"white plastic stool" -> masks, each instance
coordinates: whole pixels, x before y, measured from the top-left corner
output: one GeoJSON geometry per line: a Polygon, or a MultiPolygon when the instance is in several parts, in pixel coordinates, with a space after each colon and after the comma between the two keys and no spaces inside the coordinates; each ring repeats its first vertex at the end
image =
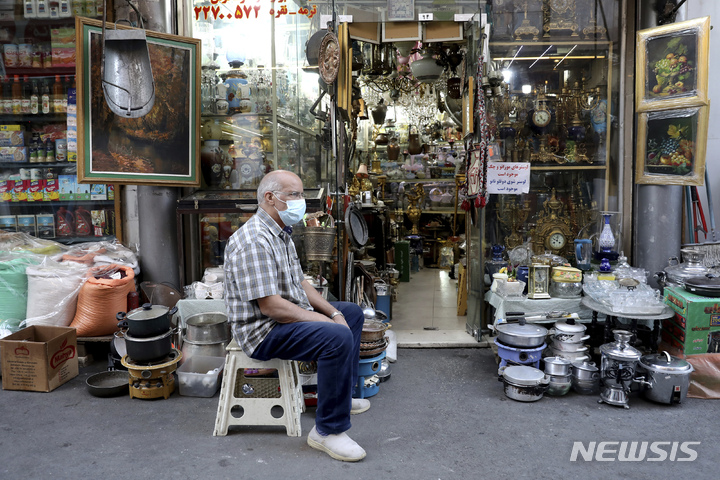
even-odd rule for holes
{"type": "Polygon", "coordinates": [[[256,360],[246,356],[234,339],[226,348],[227,352],[217,414],[213,436],[226,436],[229,425],[275,425],[286,426],[287,436],[301,436],[300,414],[305,411],[304,399],[299,379],[299,372],[296,361],[273,359],[266,361],[256,360]],[[277,369],[279,378],[246,377],[244,373],[245,369],[269,369],[277,369]],[[272,407],[280,406],[283,411],[282,416],[275,418],[271,413],[272,407]],[[239,418],[232,415],[231,411],[236,405],[244,410],[239,418]]]}

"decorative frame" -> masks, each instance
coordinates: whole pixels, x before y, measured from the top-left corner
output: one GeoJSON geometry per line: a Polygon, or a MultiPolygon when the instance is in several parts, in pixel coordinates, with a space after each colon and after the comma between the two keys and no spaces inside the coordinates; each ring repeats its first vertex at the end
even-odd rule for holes
{"type": "Polygon", "coordinates": [[[638,136],[636,166],[636,183],[645,184],[703,185],[704,180],[706,147],[708,127],[709,105],[686,108],[640,113],[638,117],[638,136]]]}
{"type": "MultiPolygon", "coordinates": [[[[153,67],[156,97],[154,107],[147,115],[135,119],[121,118],[112,113],[107,105],[102,92],[100,76],[102,41],[102,21],[76,16],[76,43],[78,50],[76,69],[78,136],[77,176],[80,183],[107,183],[172,186],[200,186],[200,100],[199,96],[200,74],[200,40],[146,30],[149,54],[153,67]]],[[[107,23],[106,28],[130,28],[125,26],[107,23]]]]}
{"type": "Polygon", "coordinates": [[[387,0],[387,21],[411,21],[415,20],[414,0],[387,0]]]}
{"type": "Polygon", "coordinates": [[[708,105],[708,72],[710,25],[710,16],[639,31],[636,35],[636,81],[635,92],[636,112],[703,105],[708,105]]]}

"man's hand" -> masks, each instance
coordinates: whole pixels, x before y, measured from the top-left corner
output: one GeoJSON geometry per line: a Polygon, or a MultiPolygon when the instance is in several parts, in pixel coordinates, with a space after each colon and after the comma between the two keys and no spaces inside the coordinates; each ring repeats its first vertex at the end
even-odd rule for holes
{"type": "Polygon", "coordinates": [[[343,325],[348,328],[349,328],[348,324],[347,324],[345,319],[343,315],[337,315],[331,320],[338,324],[343,325]]]}

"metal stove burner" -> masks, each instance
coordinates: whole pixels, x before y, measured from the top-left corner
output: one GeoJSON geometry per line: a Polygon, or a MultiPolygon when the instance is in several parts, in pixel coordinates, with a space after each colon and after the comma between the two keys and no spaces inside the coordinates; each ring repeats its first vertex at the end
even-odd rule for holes
{"type": "Polygon", "coordinates": [[[169,363],[173,363],[179,361],[182,357],[182,353],[178,350],[173,348],[168,354],[167,356],[147,362],[138,362],[133,359],[127,355],[123,357],[122,361],[123,365],[127,363],[126,367],[146,368],[151,367],[159,367],[169,363]]]}
{"type": "Polygon", "coordinates": [[[494,342],[498,347],[498,355],[501,359],[499,366],[501,368],[510,365],[529,365],[539,369],[539,363],[542,356],[542,351],[548,346],[544,343],[538,347],[528,348],[522,348],[509,346],[496,339],[494,342]]]}

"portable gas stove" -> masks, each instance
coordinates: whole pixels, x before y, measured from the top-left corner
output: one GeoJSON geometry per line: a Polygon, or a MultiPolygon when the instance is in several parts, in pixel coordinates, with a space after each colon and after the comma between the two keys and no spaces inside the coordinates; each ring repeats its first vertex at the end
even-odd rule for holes
{"type": "Polygon", "coordinates": [[[141,363],[135,361],[126,354],[122,359],[122,365],[128,369],[129,375],[129,392],[131,398],[151,399],[162,398],[166,399],[175,391],[175,384],[174,373],[177,368],[177,365],[182,358],[182,353],[178,350],[173,348],[169,354],[164,358],[153,362],[141,363]]]}
{"type": "Polygon", "coordinates": [[[496,339],[494,342],[498,348],[498,355],[501,359],[499,366],[501,368],[510,365],[528,365],[539,369],[539,363],[542,356],[542,351],[548,346],[544,343],[538,347],[526,348],[514,347],[505,344],[496,339]]]}
{"type": "Polygon", "coordinates": [[[354,389],[353,394],[353,398],[367,398],[378,393],[380,381],[376,374],[380,371],[382,360],[386,355],[384,349],[380,354],[374,357],[366,358],[361,357],[359,361],[358,376],[357,384],[354,389]]]}

